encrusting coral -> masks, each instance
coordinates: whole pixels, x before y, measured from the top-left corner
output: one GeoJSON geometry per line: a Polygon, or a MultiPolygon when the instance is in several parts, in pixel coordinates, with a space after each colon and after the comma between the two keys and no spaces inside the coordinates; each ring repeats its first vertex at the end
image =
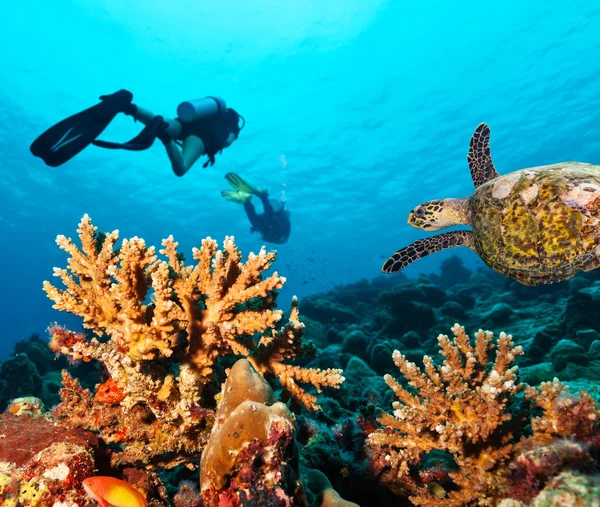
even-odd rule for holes
{"type": "Polygon", "coordinates": [[[369,434],[368,443],[372,453],[372,465],[382,481],[398,493],[409,494],[412,504],[434,506],[495,505],[499,499],[508,497],[528,501],[565,466],[586,470],[592,461],[589,449],[600,448],[600,408],[586,392],[576,397],[568,396],[566,387],[558,381],[544,383],[537,389],[519,383],[516,377],[517,367],[512,364],[522,352],[521,346],[515,346],[511,336],[502,332],[494,345],[492,332],[477,331],[474,346],[463,328],[457,324],[452,329],[454,340],[443,334],[438,337],[444,364],[436,367],[430,357],[424,356],[424,372],[396,350],[393,355],[394,361],[413,389],[407,390],[389,375],[383,377],[396,396],[394,415],[384,414],[378,419],[383,427],[369,434]],[[513,415],[510,404],[522,390],[534,405],[542,409],[541,415],[531,419],[532,436],[516,436],[516,430],[527,422],[524,409],[513,415]],[[448,466],[427,467],[426,455],[433,452],[440,456],[444,454],[454,463],[448,466]],[[539,456],[552,456],[556,458],[548,458],[560,465],[553,469],[546,467],[546,474],[539,473],[539,456]],[[490,353],[494,348],[496,353],[492,363],[490,353]],[[573,440],[565,443],[565,437],[573,440]]]}
{"type": "Polygon", "coordinates": [[[196,265],[186,266],[172,236],[163,241],[165,260],[158,260],[154,247],[148,247],[141,238],[125,239],[117,250],[118,231],[100,235],[86,214],[79,225],[80,248],[64,236],[57,236],[57,244],[70,255],[67,269],[54,269],[66,288],[59,289],[45,281],[43,287],[55,308],[82,316],[84,327],[98,335],[90,339],[82,333],[75,333],[58,326],[51,327],[51,349],[74,360],[99,360],[105,368],[108,378],[92,395],[67,374],[63,374],[62,402],[54,412],[67,423],[101,431],[104,441],[121,443],[123,451],[114,456],[114,464],[129,463],[168,466],[185,463],[205,445],[214,413],[200,406],[202,388],[212,380],[215,361],[225,355],[246,357],[261,375],[278,377],[284,390],[309,409],[318,409],[315,396],[305,391],[298,383],[310,383],[319,391],[325,386],[338,387],[343,381],[341,370],[300,368],[287,362],[313,351],[302,339],[303,324],[298,319],[297,302],[294,297],[289,323],[279,325],[284,313],[276,308],[276,292],[286,280],[276,273],[264,278],[276,255],[263,249],[256,255],[251,253],[244,264],[232,237],[226,237],[222,251],[211,238],[203,239],[201,248],[192,250],[196,265]]]}
{"type": "Polygon", "coordinates": [[[48,418],[41,414],[33,414],[29,411],[8,411],[0,415],[0,504],[4,507],[57,505],[59,499],[66,505],[78,505],[82,507],[92,507],[93,502],[88,499],[81,485],[82,480],[94,474],[96,455],[99,451],[97,438],[91,433],[78,429],[72,430],[57,426],[48,418]]]}
{"type": "MultiPolygon", "coordinates": [[[[82,483],[85,479],[106,473],[126,481],[135,486],[147,499],[150,507],[163,507],[169,505],[165,487],[157,473],[143,469],[126,468],[112,469],[108,466],[107,454],[111,452],[98,437],[91,432],[78,428],[72,429],[56,424],[50,413],[44,412],[41,404],[35,403],[39,411],[7,411],[0,415],[0,506],[5,507],[94,507],[98,503],[87,495],[82,483]]],[[[30,406],[32,400],[24,400],[30,406]]]]}
{"type": "Polygon", "coordinates": [[[222,396],[209,442],[202,453],[200,484],[205,507],[227,505],[250,505],[273,506],[287,505],[304,506],[306,502],[298,469],[298,454],[294,437],[295,429],[295,418],[285,404],[276,401],[274,394],[268,383],[259,375],[248,360],[240,359],[233,366],[223,387],[222,396]]]}
{"type": "MultiPolygon", "coordinates": [[[[227,379],[223,385],[215,421],[209,442],[202,453],[200,480],[201,493],[204,507],[231,506],[280,506],[359,507],[355,503],[344,500],[333,488],[326,476],[318,470],[306,470],[301,481],[296,436],[296,419],[284,403],[277,402],[273,390],[247,359],[239,359],[229,371],[227,379]],[[310,502],[305,494],[308,487],[310,502]]],[[[195,493],[185,486],[179,492],[193,505],[195,493]]]]}
{"type": "Polygon", "coordinates": [[[498,503],[498,507],[531,507],[554,506],[560,507],[564,506],[575,507],[600,507],[600,478],[597,476],[584,475],[578,474],[568,470],[565,470],[553,478],[537,496],[533,499],[531,503],[524,503],[518,500],[508,499],[502,501],[498,503]]]}

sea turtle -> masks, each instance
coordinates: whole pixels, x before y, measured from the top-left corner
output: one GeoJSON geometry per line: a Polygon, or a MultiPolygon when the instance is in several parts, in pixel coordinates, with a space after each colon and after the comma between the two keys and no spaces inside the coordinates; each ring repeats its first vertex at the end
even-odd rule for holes
{"type": "Polygon", "coordinates": [[[502,177],[497,173],[490,154],[490,128],[483,122],[476,129],[471,139],[468,161],[475,190],[469,198],[451,198],[426,202],[413,209],[409,214],[408,223],[417,228],[434,231],[461,224],[469,225],[473,230],[455,230],[417,241],[398,251],[387,260],[381,269],[386,273],[398,272],[418,259],[450,247],[470,247],[489,266],[500,273],[529,286],[566,280],[579,271],[587,271],[600,266],[600,166],[576,162],[568,162],[518,170],[502,177]]]}

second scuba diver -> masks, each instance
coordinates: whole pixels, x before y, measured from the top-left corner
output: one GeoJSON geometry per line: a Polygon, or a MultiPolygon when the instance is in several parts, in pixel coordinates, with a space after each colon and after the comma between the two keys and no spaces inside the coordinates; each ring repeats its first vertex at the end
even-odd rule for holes
{"type": "Polygon", "coordinates": [[[234,173],[227,173],[225,177],[235,190],[223,190],[221,193],[226,200],[240,204],[243,204],[246,214],[251,224],[251,232],[258,232],[263,240],[270,243],[283,244],[287,242],[291,231],[290,212],[286,210],[284,202],[269,198],[267,189],[256,188],[244,181],[241,177],[234,173]],[[258,214],[251,200],[254,195],[261,200],[263,207],[263,213],[258,214]]]}
{"type": "Polygon", "coordinates": [[[227,107],[223,99],[216,97],[208,97],[181,103],[177,109],[178,118],[167,120],[132,103],[133,94],[125,89],[112,94],[101,96],[100,103],[70,117],[49,128],[33,142],[30,149],[33,154],[43,159],[47,165],[55,167],[65,163],[91,144],[104,148],[137,151],[148,149],[157,138],[164,144],[174,172],[177,176],[183,176],[201,156],[208,155],[208,160],[203,167],[214,164],[216,154],[232,144],[237,138],[245,123],[243,118],[233,109],[227,107]],[[136,137],[125,143],[108,142],[96,139],[119,112],[131,116],[146,126],[136,137]]]}

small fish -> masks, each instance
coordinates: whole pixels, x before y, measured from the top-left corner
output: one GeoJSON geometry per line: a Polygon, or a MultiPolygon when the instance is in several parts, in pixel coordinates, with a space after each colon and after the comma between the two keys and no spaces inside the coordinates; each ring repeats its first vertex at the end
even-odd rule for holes
{"type": "Polygon", "coordinates": [[[96,476],[84,480],[82,484],[84,489],[89,496],[98,502],[99,507],[148,507],[148,504],[143,495],[127,482],[112,477],[96,476]]]}
{"type": "Polygon", "coordinates": [[[439,483],[435,482],[431,482],[427,484],[427,488],[430,494],[435,497],[439,499],[443,499],[446,495],[446,491],[439,483]]]}

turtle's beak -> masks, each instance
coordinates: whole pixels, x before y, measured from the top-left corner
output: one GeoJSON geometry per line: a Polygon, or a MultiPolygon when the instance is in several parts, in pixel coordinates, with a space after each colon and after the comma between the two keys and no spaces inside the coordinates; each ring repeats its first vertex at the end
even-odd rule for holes
{"type": "Polygon", "coordinates": [[[408,216],[407,223],[412,226],[416,228],[414,216],[413,212],[410,212],[408,216]]]}

